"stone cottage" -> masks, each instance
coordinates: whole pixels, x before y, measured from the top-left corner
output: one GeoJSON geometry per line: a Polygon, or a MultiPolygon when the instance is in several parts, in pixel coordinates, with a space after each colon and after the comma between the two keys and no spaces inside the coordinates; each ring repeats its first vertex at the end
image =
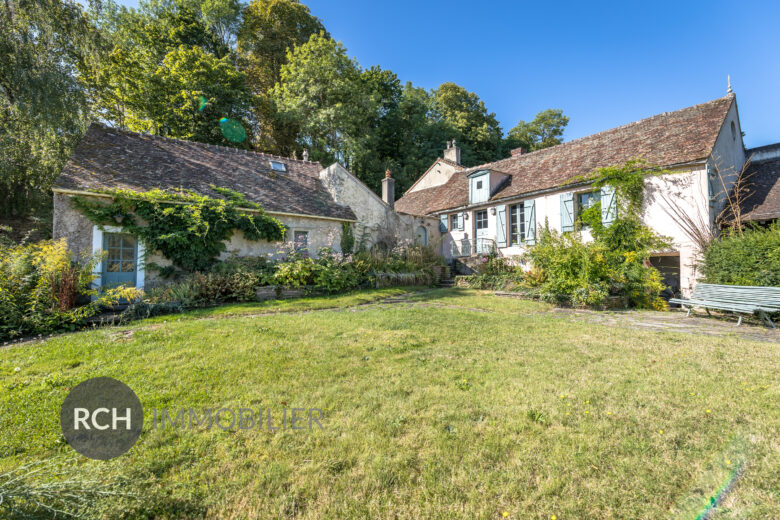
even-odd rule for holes
{"type": "MultiPolygon", "coordinates": [[[[716,218],[722,209],[736,177],[753,151],[745,149],[735,95],[730,92],[725,97],[684,109],[665,113],[548,148],[528,153],[521,149],[512,150],[510,158],[470,168],[461,166],[456,143],[450,143],[444,153],[396,203],[396,209],[405,213],[439,218],[443,235],[442,253],[464,267],[473,256],[494,251],[507,256],[521,255],[535,241],[537,232],[543,225],[563,232],[574,231],[580,211],[601,200],[602,221],[608,224],[615,214],[614,190],[607,188],[597,191],[582,178],[600,167],[620,165],[633,158],[641,158],[652,164],[669,170],[673,174],[648,177],[642,219],[650,226],[673,241],[672,250],[656,252],[651,261],[664,275],[667,284],[677,292],[688,294],[696,282],[697,246],[684,222],[684,215],[703,229],[716,232],[716,218]]],[[[777,170],[771,161],[762,161],[761,171],[767,185],[765,199],[772,200],[777,195],[768,186],[775,186],[777,170]]],[[[766,157],[777,157],[772,150],[765,150],[766,157]]],[[[752,214],[758,215],[761,204],[752,214]]]]}
{"type": "MultiPolygon", "coordinates": [[[[437,219],[420,215],[415,216],[394,211],[394,183],[388,172],[383,182],[384,201],[340,164],[324,168],[318,162],[299,160],[232,148],[135,133],[92,124],[54,184],[54,239],[65,238],[74,253],[105,251],[109,253],[97,273],[100,285],[122,283],[142,288],[160,282],[155,273],[144,268],[149,261],[164,267],[170,262],[155,251],[145,251],[144,244],[118,227],[94,225],[71,204],[71,197],[109,197],[99,194],[100,190],[121,189],[143,192],[155,189],[183,189],[214,198],[222,197],[211,187],[227,188],[244,194],[249,202],[258,203],[266,213],[279,219],[287,228],[286,239],[291,245],[314,256],[325,246],[339,251],[344,224],[353,226],[355,234],[365,248],[380,242],[404,241],[428,244],[440,240],[441,235],[437,219]]],[[[276,254],[283,244],[249,241],[238,231],[227,245],[226,255],[258,256],[276,254]]]]}

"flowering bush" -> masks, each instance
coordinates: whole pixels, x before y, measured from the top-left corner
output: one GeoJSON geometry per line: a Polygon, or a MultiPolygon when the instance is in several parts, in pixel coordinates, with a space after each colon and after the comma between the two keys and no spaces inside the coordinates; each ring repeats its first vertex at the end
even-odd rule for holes
{"type": "Polygon", "coordinates": [[[15,245],[0,247],[0,338],[6,339],[28,334],[48,333],[63,330],[72,330],[84,324],[86,319],[96,314],[105,306],[114,305],[121,300],[132,301],[140,296],[140,292],[133,288],[119,287],[98,291],[90,286],[95,278],[93,271],[102,260],[101,255],[89,254],[74,260],[64,239],[56,241],[46,241],[25,245],[15,245]]]}

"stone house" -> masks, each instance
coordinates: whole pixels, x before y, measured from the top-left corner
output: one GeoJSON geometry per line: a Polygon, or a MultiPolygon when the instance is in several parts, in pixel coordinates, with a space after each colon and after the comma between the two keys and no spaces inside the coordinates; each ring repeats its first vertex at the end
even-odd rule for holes
{"type": "MultiPolygon", "coordinates": [[[[647,177],[642,220],[661,234],[670,238],[674,246],[668,251],[658,251],[650,260],[664,275],[667,284],[677,292],[688,294],[696,283],[697,245],[680,215],[686,215],[701,228],[716,232],[716,219],[722,210],[735,180],[752,151],[745,150],[735,94],[730,93],[724,97],[702,104],[658,115],[548,148],[528,153],[521,149],[513,150],[509,158],[467,169],[460,164],[457,144],[449,143],[444,153],[396,203],[396,209],[411,214],[438,218],[443,235],[442,253],[466,270],[472,257],[494,251],[503,256],[521,255],[535,241],[538,230],[544,225],[563,232],[574,231],[581,210],[601,200],[603,222],[608,224],[615,215],[614,189],[596,190],[582,178],[600,167],[620,165],[634,157],[669,170],[673,174],[647,177]]],[[[765,167],[766,183],[776,187],[770,200],[780,199],[780,187],[776,184],[778,168],[765,167]]],[[[767,149],[767,157],[775,155],[767,149]]]]}
{"type": "MultiPolygon", "coordinates": [[[[100,190],[121,189],[143,192],[155,189],[184,189],[215,198],[222,197],[211,187],[227,188],[244,194],[249,202],[259,203],[266,213],[279,219],[287,228],[286,239],[290,245],[316,256],[321,248],[328,247],[339,252],[344,224],[353,226],[364,248],[380,242],[404,241],[428,244],[441,240],[438,220],[432,217],[406,214],[394,211],[394,181],[388,174],[383,183],[384,201],[338,163],[325,168],[317,162],[288,158],[225,147],[123,131],[95,123],[91,125],[53,186],[54,198],[53,238],[65,238],[73,253],[107,251],[108,255],[97,273],[99,285],[124,283],[143,288],[161,282],[157,274],[144,268],[150,261],[162,267],[171,263],[155,251],[146,251],[144,244],[117,226],[96,226],[71,205],[71,196],[107,198],[100,190]]],[[[285,244],[249,241],[238,231],[229,241],[225,255],[256,256],[275,256],[285,244]]]]}

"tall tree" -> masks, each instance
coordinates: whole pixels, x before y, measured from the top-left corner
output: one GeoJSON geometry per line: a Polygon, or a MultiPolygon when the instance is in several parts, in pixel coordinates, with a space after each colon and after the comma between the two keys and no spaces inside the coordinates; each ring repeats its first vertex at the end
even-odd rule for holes
{"type": "Polygon", "coordinates": [[[527,123],[521,120],[509,133],[506,140],[507,149],[522,147],[529,151],[545,148],[563,143],[563,133],[570,119],[559,109],[548,109],[538,113],[532,121],[527,123]]]}
{"type": "Polygon", "coordinates": [[[0,7],[0,169],[0,216],[19,217],[50,206],[49,187],[85,129],[87,118],[87,101],[75,75],[76,64],[88,60],[91,53],[93,32],[80,6],[68,0],[6,0],[0,7]]]}
{"type": "Polygon", "coordinates": [[[468,91],[464,88],[448,81],[434,91],[436,110],[440,116],[449,126],[451,130],[451,138],[456,138],[462,149],[462,162],[467,165],[474,165],[501,159],[503,133],[494,113],[489,113],[483,101],[474,93],[468,91]]]}
{"type": "Polygon", "coordinates": [[[244,9],[242,24],[238,32],[237,47],[240,66],[247,74],[249,86],[254,97],[253,118],[257,139],[260,146],[284,154],[290,154],[296,147],[295,141],[298,130],[288,119],[277,117],[276,110],[270,95],[273,88],[281,79],[281,69],[287,62],[288,51],[307,42],[312,35],[321,34],[328,35],[320,20],[311,14],[308,7],[295,0],[254,0],[244,9]]]}
{"type": "Polygon", "coordinates": [[[101,29],[102,58],[97,67],[87,68],[82,72],[93,99],[93,111],[99,117],[122,128],[218,144],[238,145],[221,134],[219,121],[224,117],[235,119],[248,126],[250,98],[244,75],[235,68],[235,57],[230,47],[231,38],[226,32],[237,28],[238,4],[233,0],[152,0],[141,4],[138,10],[119,7],[109,0],[100,11],[94,12],[96,22],[101,29]]]}
{"type": "Polygon", "coordinates": [[[364,88],[359,65],[347,56],[344,46],[323,33],[313,36],[305,43],[288,52],[287,63],[281,68],[281,79],[273,91],[273,97],[282,121],[299,129],[297,140],[299,146],[310,150],[312,159],[324,162],[339,161],[349,167],[355,159],[358,136],[364,131],[375,108],[375,100],[364,88]]]}

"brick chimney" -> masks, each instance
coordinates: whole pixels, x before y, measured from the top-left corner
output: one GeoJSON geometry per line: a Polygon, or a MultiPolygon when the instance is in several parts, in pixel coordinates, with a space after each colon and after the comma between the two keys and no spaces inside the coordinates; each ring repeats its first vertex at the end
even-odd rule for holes
{"type": "Polygon", "coordinates": [[[394,208],[395,196],[394,184],[394,180],[391,176],[391,172],[388,168],[385,173],[385,177],[382,181],[382,200],[389,205],[391,209],[394,208]]]}
{"type": "Polygon", "coordinates": [[[517,147],[519,148],[511,149],[510,153],[512,157],[519,156],[524,154],[528,152],[527,151],[526,149],[522,147],[517,147]]]}
{"type": "Polygon", "coordinates": [[[459,165],[461,164],[461,149],[456,145],[456,141],[454,139],[451,141],[447,141],[447,147],[444,151],[443,158],[454,162],[459,165]]]}

